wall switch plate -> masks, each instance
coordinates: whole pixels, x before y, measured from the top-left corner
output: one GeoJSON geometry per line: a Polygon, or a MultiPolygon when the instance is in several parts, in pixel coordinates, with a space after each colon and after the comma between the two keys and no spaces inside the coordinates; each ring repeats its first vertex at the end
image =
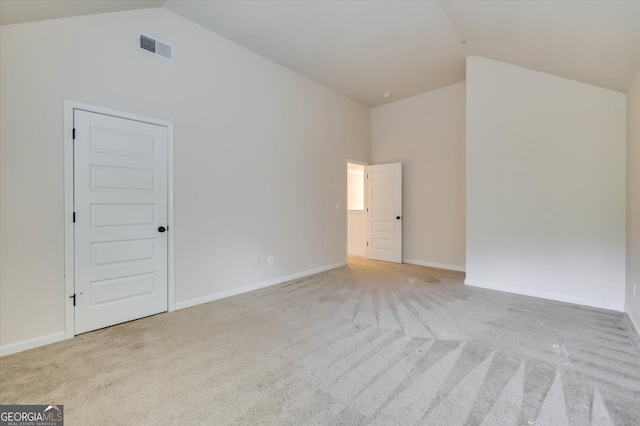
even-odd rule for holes
{"type": "Polygon", "coordinates": [[[426,246],[426,247],[428,251],[432,251],[433,249],[433,245],[432,243],[428,243],[426,246]]]}
{"type": "Polygon", "coordinates": [[[274,258],[273,256],[269,256],[268,259],[268,265],[273,265],[274,263],[274,258]]]}
{"type": "Polygon", "coordinates": [[[254,268],[259,268],[260,264],[259,260],[258,258],[254,258],[252,262],[253,269],[254,268]]]}

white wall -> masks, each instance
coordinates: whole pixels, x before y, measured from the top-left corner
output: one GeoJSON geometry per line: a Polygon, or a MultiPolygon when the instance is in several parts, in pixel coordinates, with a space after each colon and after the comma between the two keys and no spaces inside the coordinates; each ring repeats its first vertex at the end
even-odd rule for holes
{"type": "Polygon", "coordinates": [[[625,260],[626,96],[622,94],[518,67],[478,57],[467,58],[467,284],[491,287],[555,299],[620,310],[624,304],[625,260]]]}
{"type": "Polygon", "coordinates": [[[626,309],[635,325],[636,329],[640,334],[640,69],[634,79],[627,94],[627,215],[627,254],[626,263],[627,267],[626,274],[626,309]],[[634,283],[636,287],[635,298],[633,289],[634,283]]]}
{"type": "Polygon", "coordinates": [[[2,26],[0,30],[0,167],[1,171],[0,344],[6,352],[58,339],[64,329],[64,286],[63,153],[63,99],[68,99],[168,120],[175,122],[176,300],[179,307],[204,301],[218,294],[294,274],[345,262],[345,213],[334,206],[345,199],[345,158],[369,162],[370,116],[369,109],[204,29],[162,8],[2,26]],[[137,48],[138,33],[142,32],[174,45],[175,57],[173,63],[137,48]],[[255,271],[250,265],[252,257],[261,257],[263,266],[255,271]],[[275,266],[266,267],[266,256],[275,255],[275,266]]]}
{"type": "Polygon", "coordinates": [[[464,270],[465,266],[465,82],[374,108],[371,116],[372,158],[374,164],[403,162],[403,259],[407,262],[459,270],[464,270]]]}

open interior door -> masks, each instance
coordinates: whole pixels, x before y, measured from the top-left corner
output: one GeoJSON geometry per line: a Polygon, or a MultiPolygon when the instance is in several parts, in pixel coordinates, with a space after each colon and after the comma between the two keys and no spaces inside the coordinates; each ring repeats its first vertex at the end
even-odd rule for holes
{"type": "Polygon", "coordinates": [[[388,164],[374,165],[366,167],[367,203],[367,255],[368,259],[402,263],[402,163],[390,163],[388,164]]]}

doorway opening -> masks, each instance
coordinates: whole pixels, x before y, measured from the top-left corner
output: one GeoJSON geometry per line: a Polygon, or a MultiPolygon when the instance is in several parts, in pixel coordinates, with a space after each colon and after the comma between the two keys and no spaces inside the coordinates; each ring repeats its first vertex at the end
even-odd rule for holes
{"type": "Polygon", "coordinates": [[[402,219],[402,162],[371,165],[355,161],[347,160],[346,165],[347,184],[346,191],[346,233],[345,238],[347,257],[347,263],[350,256],[357,256],[372,260],[402,263],[402,236],[403,232],[402,219]]]}
{"type": "Polygon", "coordinates": [[[353,256],[366,257],[366,213],[365,180],[366,164],[357,162],[347,161],[347,250],[348,256],[353,256]]]}

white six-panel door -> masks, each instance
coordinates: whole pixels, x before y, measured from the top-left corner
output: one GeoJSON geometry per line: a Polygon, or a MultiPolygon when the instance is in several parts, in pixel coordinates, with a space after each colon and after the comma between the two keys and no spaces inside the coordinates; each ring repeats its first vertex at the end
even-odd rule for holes
{"type": "Polygon", "coordinates": [[[366,170],[367,176],[367,201],[368,205],[367,224],[367,257],[371,259],[402,263],[402,163],[390,163],[378,165],[367,166],[366,170]]]}
{"type": "Polygon", "coordinates": [[[75,221],[74,225],[75,303],[75,333],[77,334],[167,311],[167,267],[168,233],[161,230],[168,225],[168,129],[163,126],[75,109],[74,114],[74,201],[75,221]]]}

